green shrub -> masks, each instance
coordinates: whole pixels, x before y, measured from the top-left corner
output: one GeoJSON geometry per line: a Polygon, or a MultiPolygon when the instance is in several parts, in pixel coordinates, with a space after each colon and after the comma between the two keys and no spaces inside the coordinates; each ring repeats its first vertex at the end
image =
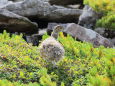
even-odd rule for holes
{"type": "Polygon", "coordinates": [[[99,18],[99,22],[98,20],[96,26],[101,27],[103,27],[107,29],[115,29],[115,0],[84,0],[84,4],[86,4],[93,8],[96,12],[99,12],[103,14],[102,18],[100,20],[99,18]]]}
{"type": "Polygon", "coordinates": [[[84,4],[86,4],[92,7],[95,11],[104,13],[105,14],[111,11],[115,11],[114,7],[115,9],[115,0],[84,0],[84,4]]]}
{"type": "MultiPolygon", "coordinates": [[[[105,48],[102,46],[98,48],[93,48],[92,44],[87,43],[83,43],[76,41],[70,36],[65,37],[62,33],[60,33],[60,37],[57,39],[61,42],[65,49],[66,53],[65,52],[65,57],[57,63],[57,67],[56,68],[52,67],[52,64],[47,62],[41,58],[39,56],[39,49],[38,51],[39,46],[32,46],[31,44],[27,44],[22,38],[22,35],[18,36],[19,35],[13,35],[10,37],[8,33],[4,32],[3,34],[0,34],[0,41],[1,39],[0,46],[0,86],[72,86],[114,86],[115,84],[114,80],[115,80],[114,76],[115,74],[115,65],[114,67],[115,61],[115,53],[114,55],[115,50],[111,48],[105,48]]],[[[49,36],[44,34],[43,39],[43,40],[47,38],[49,36]]]]}
{"type": "Polygon", "coordinates": [[[25,84],[18,82],[11,82],[7,80],[0,80],[0,86],[39,86],[41,85],[37,83],[33,83],[31,82],[27,84],[25,84]]]}
{"type": "MultiPolygon", "coordinates": [[[[74,86],[89,86],[87,85],[91,84],[91,86],[99,86],[97,85],[96,85],[89,80],[91,76],[92,77],[100,76],[95,79],[96,81],[97,79],[98,81],[99,77],[103,77],[100,79],[107,79],[111,82],[107,82],[107,84],[110,84],[110,86],[114,86],[114,76],[115,72],[112,72],[113,71],[115,71],[112,67],[114,67],[115,61],[115,53],[114,55],[115,49],[107,48],[105,48],[102,46],[98,48],[93,48],[93,46],[91,44],[87,43],[83,43],[76,41],[70,36],[64,37],[62,33],[61,33],[59,38],[57,39],[63,44],[65,51],[66,49],[65,58],[59,62],[58,63],[58,69],[49,69],[49,71],[55,70],[53,71],[58,77],[58,82],[64,81],[62,82],[64,82],[66,86],[70,86],[72,84],[74,86]],[[111,75],[110,73],[110,69],[112,69],[111,71],[112,73],[111,75]]],[[[101,80],[102,83],[101,84],[100,82],[101,86],[105,86],[102,84],[105,84],[106,82],[101,80]]],[[[46,34],[43,38],[43,39],[47,38],[46,34]]]]}
{"type": "Polygon", "coordinates": [[[115,12],[113,13],[108,13],[108,15],[103,17],[101,17],[103,18],[98,21],[97,22],[97,28],[98,26],[103,27],[109,29],[110,28],[114,30],[115,30],[115,12]]]}

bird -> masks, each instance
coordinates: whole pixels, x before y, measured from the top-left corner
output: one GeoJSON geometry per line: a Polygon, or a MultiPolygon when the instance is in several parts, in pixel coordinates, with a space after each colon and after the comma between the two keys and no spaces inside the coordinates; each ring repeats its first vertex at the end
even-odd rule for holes
{"type": "Polygon", "coordinates": [[[39,48],[40,52],[40,56],[47,61],[52,63],[52,64],[56,65],[56,63],[64,57],[65,50],[64,49],[64,48],[61,43],[57,40],[59,33],[59,32],[63,31],[64,28],[60,25],[56,25],[58,26],[55,26],[52,33],[50,37],[49,37],[43,41],[41,43],[39,48]]]}

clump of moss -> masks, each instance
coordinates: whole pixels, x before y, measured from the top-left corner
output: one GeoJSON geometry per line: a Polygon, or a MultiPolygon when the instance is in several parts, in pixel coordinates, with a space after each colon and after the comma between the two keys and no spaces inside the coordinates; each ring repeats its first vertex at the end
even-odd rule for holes
{"type": "MultiPolygon", "coordinates": [[[[58,39],[62,44],[64,47],[66,51],[65,57],[57,63],[57,67],[56,68],[52,67],[52,63],[47,62],[39,56],[39,46],[32,46],[31,44],[27,44],[22,37],[22,35],[13,35],[10,37],[8,33],[4,32],[3,34],[0,34],[0,41],[1,39],[0,46],[0,86],[10,85],[13,86],[20,86],[18,85],[27,86],[33,86],[31,85],[40,86],[71,86],[69,85],[76,86],[90,86],[88,85],[95,86],[114,86],[115,84],[114,80],[115,80],[114,76],[115,74],[115,65],[114,67],[115,61],[115,53],[114,55],[115,50],[111,48],[105,48],[102,46],[98,48],[94,48],[91,44],[85,42],[83,43],[76,41],[70,36],[65,37],[62,33],[60,33],[60,37],[58,39]]],[[[44,34],[43,39],[43,40],[47,38],[49,36],[44,34]]]]}
{"type": "MultiPolygon", "coordinates": [[[[48,69],[50,72],[51,74],[52,70],[54,71],[52,72],[58,76],[58,83],[62,81],[65,83],[65,86],[71,86],[69,85],[78,86],[89,86],[87,85],[96,86],[108,86],[108,83],[110,86],[114,86],[114,79],[115,69],[113,69],[115,63],[114,58],[115,60],[115,53],[114,55],[115,50],[111,48],[106,48],[102,46],[101,46],[98,48],[94,48],[92,45],[92,44],[84,42],[84,43],[79,42],[74,39],[70,36],[69,35],[66,37],[61,33],[60,32],[60,36],[58,40],[62,43],[66,51],[65,58],[59,62],[58,63],[58,67],[57,69],[48,69]],[[103,79],[107,79],[110,81],[103,81],[103,79]],[[110,72],[111,69],[112,75],[110,72]],[[94,77],[97,77],[95,80],[94,77]],[[96,81],[98,80],[99,82],[96,81]],[[96,85],[99,84],[101,85],[96,85]],[[93,80],[92,78],[93,76],[93,80]]],[[[47,35],[45,35],[44,38],[47,38],[47,35]]]]}
{"type": "Polygon", "coordinates": [[[39,56],[39,52],[37,47],[33,47],[31,44],[27,44],[25,40],[22,37],[22,35],[18,36],[19,35],[13,35],[10,37],[8,32],[7,34],[5,30],[3,34],[0,34],[0,41],[1,39],[0,46],[0,78],[3,79],[7,79],[12,81],[16,81],[19,80],[26,83],[27,82],[34,81],[38,81],[39,76],[38,75],[38,70],[45,65],[44,64],[44,63],[39,56]]]}
{"type": "Polygon", "coordinates": [[[39,86],[41,85],[37,83],[33,83],[31,82],[27,84],[25,84],[18,82],[11,82],[7,80],[0,80],[0,86],[39,86]]]}
{"type": "Polygon", "coordinates": [[[95,11],[104,13],[105,14],[111,11],[115,11],[114,7],[115,9],[115,1],[113,0],[84,0],[84,4],[86,4],[92,7],[95,11]]]}
{"type": "Polygon", "coordinates": [[[106,17],[105,15],[103,18],[98,21],[97,22],[97,28],[98,26],[103,27],[109,29],[109,28],[115,30],[115,13],[108,13],[106,17]]]}

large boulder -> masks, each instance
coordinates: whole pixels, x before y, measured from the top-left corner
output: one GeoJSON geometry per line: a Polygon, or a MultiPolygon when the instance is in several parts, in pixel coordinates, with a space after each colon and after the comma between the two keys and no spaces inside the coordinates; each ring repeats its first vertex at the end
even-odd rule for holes
{"type": "Polygon", "coordinates": [[[23,1],[25,0],[8,0],[11,1],[16,2],[23,1]]]}
{"type": "Polygon", "coordinates": [[[83,4],[83,0],[49,0],[50,4],[60,5],[64,5],[77,4],[83,4]]]}
{"type": "Polygon", "coordinates": [[[65,28],[63,32],[69,34],[73,37],[78,39],[78,40],[92,43],[95,47],[97,47],[101,45],[105,46],[106,47],[113,47],[113,43],[115,42],[112,42],[106,38],[102,36],[98,33],[90,29],[85,28],[77,24],[73,23],[49,23],[47,29],[47,33],[48,31],[49,35],[54,28],[54,26],[59,25],[63,26],[65,28]]]}
{"type": "Polygon", "coordinates": [[[13,1],[4,0],[0,0],[0,8],[1,8],[6,5],[9,4],[13,3],[11,2],[13,1]]]}
{"type": "Polygon", "coordinates": [[[12,12],[22,16],[30,17],[34,17],[40,19],[45,19],[47,21],[63,22],[68,22],[77,21],[79,16],[80,16],[82,12],[83,11],[79,9],[75,9],[67,8],[63,7],[54,5],[53,6],[51,5],[47,2],[45,2],[41,0],[26,0],[22,1],[9,4],[2,8],[2,9],[6,9],[12,12]]]}
{"type": "Polygon", "coordinates": [[[18,15],[4,9],[0,9],[0,30],[1,30],[5,29],[10,32],[19,32],[32,33],[36,32],[38,29],[38,28],[37,24],[32,22],[28,19],[24,17],[18,15]]]}
{"type": "Polygon", "coordinates": [[[92,8],[87,5],[86,4],[83,10],[83,12],[80,16],[79,19],[78,24],[87,28],[94,29],[94,27],[96,23],[96,22],[99,18],[101,15],[100,14],[95,12],[92,8]]]}
{"type": "Polygon", "coordinates": [[[39,28],[39,34],[27,35],[23,38],[29,43],[33,44],[34,46],[38,46],[38,45],[41,41],[42,40],[42,36],[46,33],[46,29],[40,30],[39,28]]]}
{"type": "Polygon", "coordinates": [[[112,38],[111,39],[115,37],[115,30],[102,28],[103,27],[99,27],[95,28],[95,31],[102,35],[103,36],[108,38],[112,38]]]}
{"type": "Polygon", "coordinates": [[[91,43],[96,47],[102,45],[106,47],[113,47],[113,44],[106,38],[105,38],[96,32],[90,29],[85,28],[79,25],[72,23],[70,25],[69,23],[64,31],[65,32],[78,39],[82,41],[90,42],[91,43]]]}
{"type": "Polygon", "coordinates": [[[111,40],[115,47],[115,37],[111,39],[111,40]]]}
{"type": "Polygon", "coordinates": [[[0,6],[6,4],[7,4],[8,0],[0,0],[0,6]]]}

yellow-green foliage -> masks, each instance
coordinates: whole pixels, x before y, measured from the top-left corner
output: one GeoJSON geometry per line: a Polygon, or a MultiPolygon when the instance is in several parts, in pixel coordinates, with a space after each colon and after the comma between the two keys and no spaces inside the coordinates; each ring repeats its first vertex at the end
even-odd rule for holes
{"type": "Polygon", "coordinates": [[[18,82],[11,82],[7,80],[0,80],[0,86],[39,86],[41,85],[37,83],[33,83],[31,82],[27,84],[25,84],[18,82]]]}
{"type": "Polygon", "coordinates": [[[115,29],[115,0],[84,0],[84,4],[86,4],[93,8],[96,12],[99,12],[103,14],[103,16],[100,20],[99,18],[99,21],[97,21],[97,26],[106,28],[107,29],[115,29]]]}
{"type": "MultiPolygon", "coordinates": [[[[0,34],[0,80],[0,86],[72,86],[114,86],[115,84],[115,65],[115,50],[111,48],[105,48],[102,46],[98,48],[93,48],[92,44],[87,43],[83,43],[76,41],[70,36],[65,37],[61,32],[60,36],[58,40],[62,43],[64,47],[66,52],[65,54],[65,58],[59,61],[56,68],[52,67],[52,64],[47,62],[41,58],[39,57],[39,53],[38,48],[40,47],[30,45],[32,44],[27,44],[22,38],[22,36],[13,35],[11,38],[8,33],[4,32],[4,34],[0,34]]],[[[47,35],[43,35],[43,40],[49,36],[47,35]]]]}
{"type": "Polygon", "coordinates": [[[107,13],[111,11],[115,11],[114,7],[115,9],[115,0],[84,0],[84,4],[88,4],[90,6],[95,10],[98,12],[100,12],[107,13]]]}
{"type": "Polygon", "coordinates": [[[109,28],[113,29],[114,31],[115,29],[115,12],[113,13],[108,13],[108,15],[103,17],[103,18],[98,21],[97,22],[97,26],[104,27],[108,29],[109,28]]]}

